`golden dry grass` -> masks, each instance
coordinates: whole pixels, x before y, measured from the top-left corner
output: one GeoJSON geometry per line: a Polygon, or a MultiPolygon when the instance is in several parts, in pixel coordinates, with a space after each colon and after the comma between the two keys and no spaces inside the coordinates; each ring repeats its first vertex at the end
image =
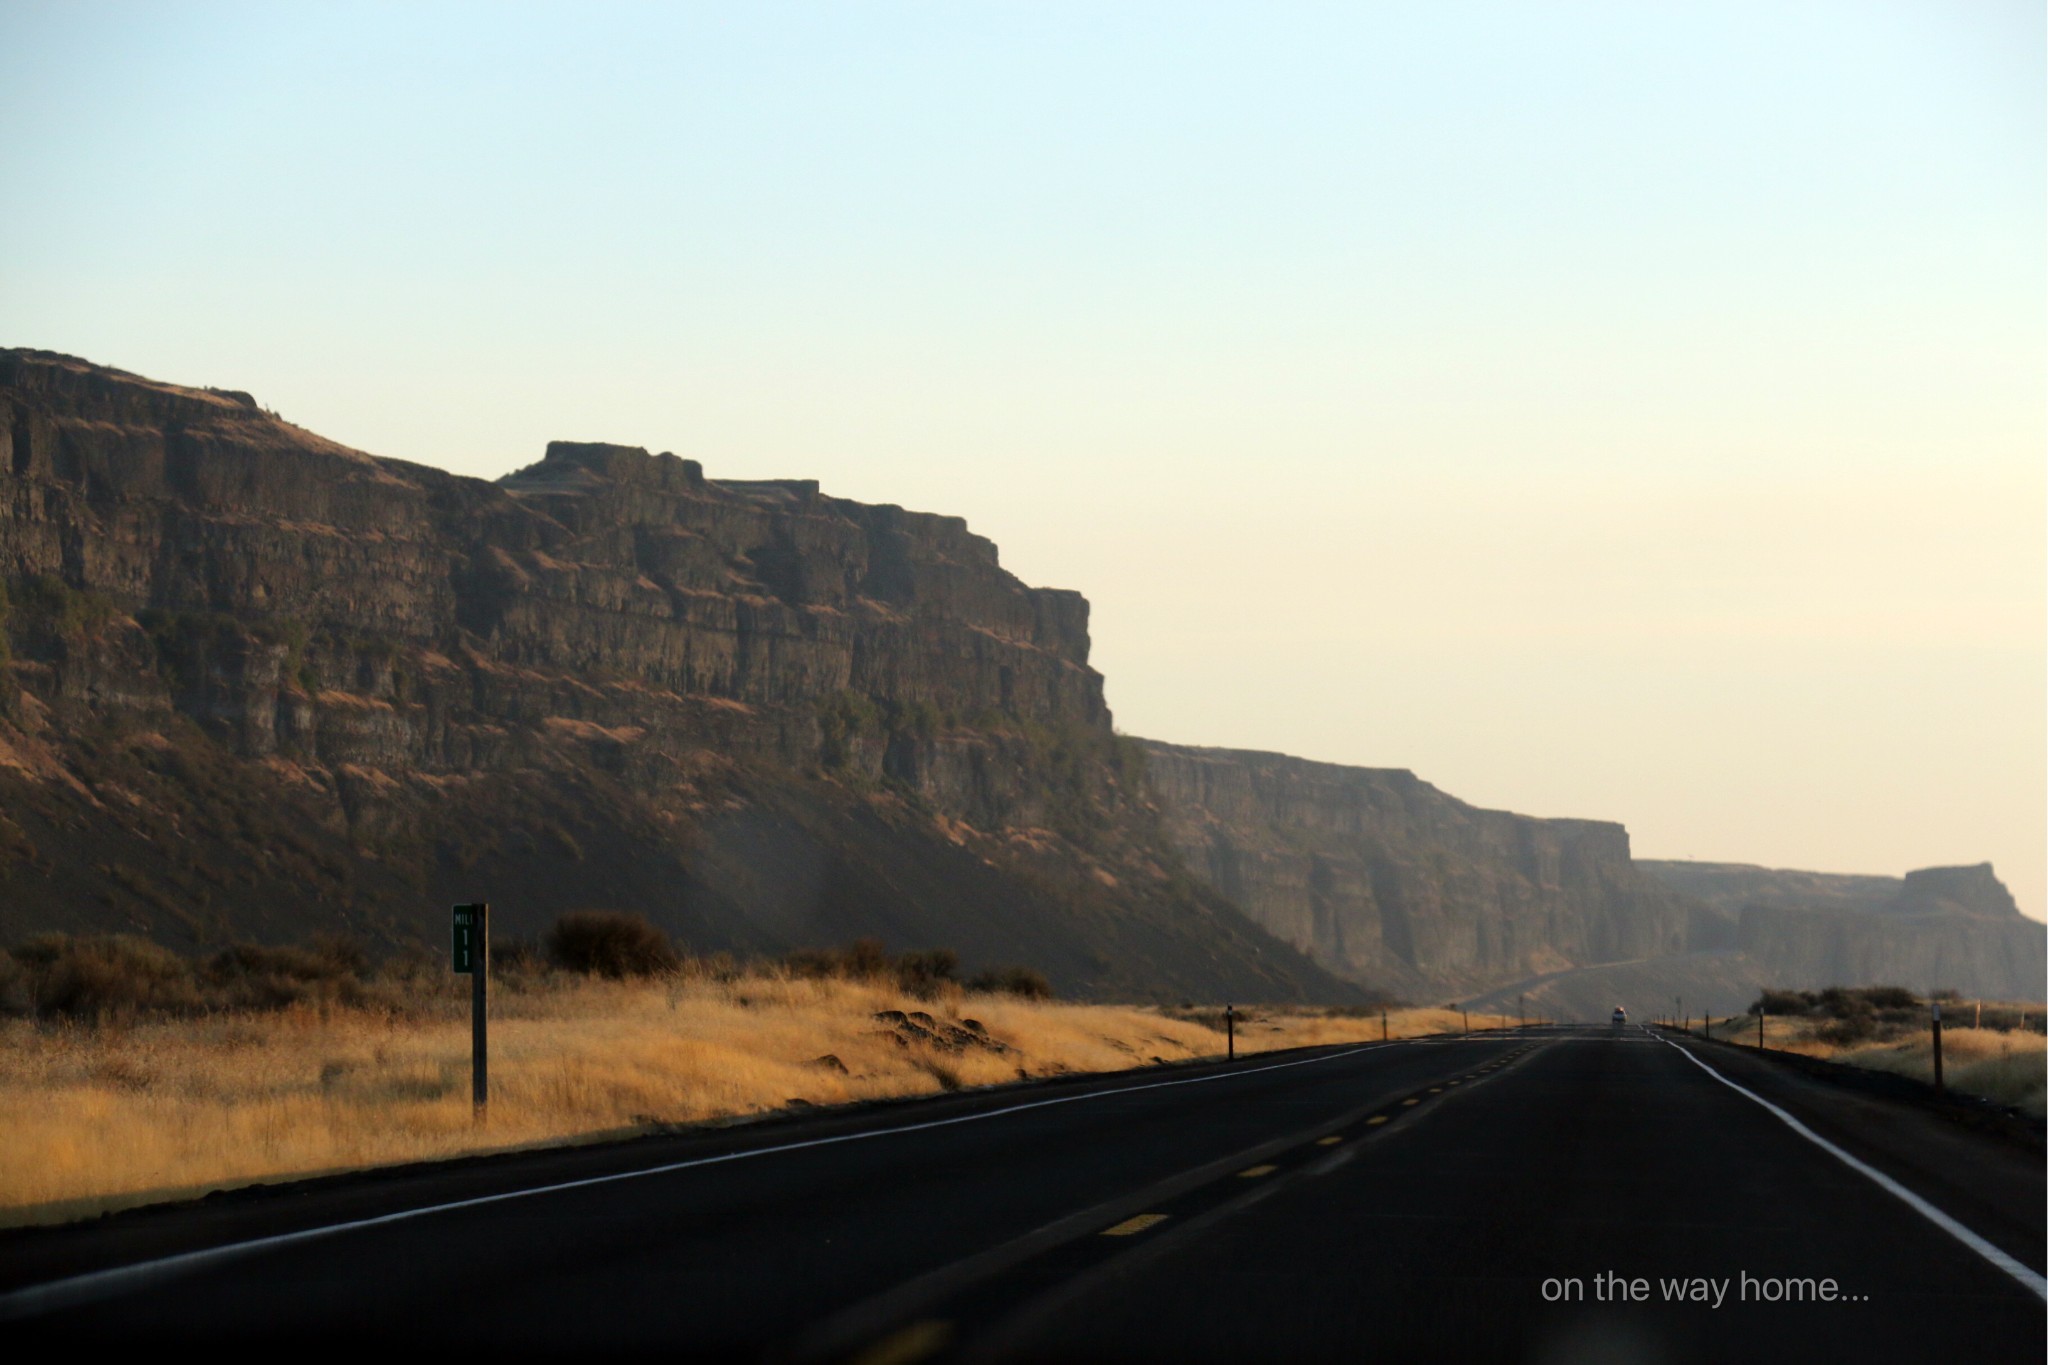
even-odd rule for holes
{"type": "MultiPolygon", "coordinates": [[[[726,980],[620,983],[561,977],[497,992],[492,1005],[492,1112],[485,1128],[471,1122],[467,1012],[454,998],[429,1001],[421,1018],[331,1009],[82,1027],[16,1020],[0,1025],[0,1223],[49,1222],[266,1179],[626,1134],[665,1124],[710,1122],[792,1107],[911,1095],[1069,1072],[1096,1072],[1221,1054],[1223,1035],[1195,1020],[1149,1008],[1066,1004],[953,993],[937,1002],[918,1001],[887,985],[766,973],[726,980]],[[873,1016],[884,1009],[925,1010],[941,1021],[976,1018],[1008,1052],[899,1044],[873,1016]],[[846,1070],[816,1061],[830,1053],[846,1070]]],[[[1382,1021],[1317,1010],[1249,1011],[1237,1027],[1239,1052],[1379,1038],[1382,1021]]],[[[1387,1021],[1393,1038],[1457,1029],[1455,1011],[1394,1011],[1387,1021]]]]}
{"type": "MultiPolygon", "coordinates": [[[[2044,1092],[2048,1092],[2048,1039],[2039,1034],[1972,1028],[1943,1028],[1944,1084],[1955,1091],[1979,1096],[2043,1117],[2044,1092]]],[[[1893,1072],[1932,1082],[1933,1076],[1931,1033],[1923,1032],[1910,1040],[1843,1051],[1834,1055],[1834,1060],[1858,1066],[1893,1072]]]]}
{"type": "MultiPolygon", "coordinates": [[[[2048,1038],[2039,1033],[1944,1025],[1944,1082],[1948,1088],[2043,1116],[2048,1093],[2048,1038]]],[[[1931,1028],[1922,1022],[1867,1043],[1839,1044],[1821,1035],[1827,1019],[1773,1015],[1766,1020],[1765,1043],[1770,1048],[1903,1075],[1931,1083],[1933,1079],[1931,1028]]],[[[1754,1017],[1716,1023],[1715,1036],[1741,1044],[1752,1044],[1757,1036],[1754,1017]]],[[[2011,1014],[2020,1008],[1999,1005],[1998,1010],[2011,1014]]],[[[2025,1006],[2039,1019],[2040,1005],[2025,1006]]]]}

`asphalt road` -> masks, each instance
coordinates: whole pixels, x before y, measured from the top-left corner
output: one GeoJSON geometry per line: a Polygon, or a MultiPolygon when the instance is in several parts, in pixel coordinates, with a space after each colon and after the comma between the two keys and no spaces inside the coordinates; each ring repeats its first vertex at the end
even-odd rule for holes
{"type": "Polygon", "coordinates": [[[2048,1336],[2042,1288],[2044,1188],[2041,1154],[1901,1105],[1838,1092],[1732,1050],[1600,1027],[1332,1049],[955,1097],[857,1114],[328,1181],[0,1238],[0,1337],[18,1348],[198,1344],[295,1351],[489,1349],[491,1353],[792,1361],[1366,1361],[1403,1355],[1440,1361],[2041,1361],[2048,1336]]]}

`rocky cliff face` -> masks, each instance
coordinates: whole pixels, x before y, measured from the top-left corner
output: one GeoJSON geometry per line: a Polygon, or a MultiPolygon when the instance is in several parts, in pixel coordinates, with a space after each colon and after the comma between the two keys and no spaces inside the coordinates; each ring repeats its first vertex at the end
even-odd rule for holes
{"type": "Polygon", "coordinates": [[[1921,869],[1900,878],[1824,874],[1723,864],[1643,863],[1650,874],[1739,916],[1738,945],[1759,984],[1809,989],[1834,984],[1896,983],[1923,990],[1947,987],[1981,998],[2039,1000],[2048,976],[2048,927],[2024,917],[1989,864],[1921,869]]]}
{"type": "Polygon", "coordinates": [[[1630,858],[1627,832],[1618,824],[1583,820],[1547,820],[1470,807],[1404,771],[1348,767],[1262,753],[1146,743],[1148,771],[1171,836],[1195,871],[1269,930],[1352,980],[1412,995],[1455,994],[1570,967],[1720,946],[1733,936],[1730,922],[1638,872],[1630,858]]]}
{"type": "Polygon", "coordinates": [[[694,461],[609,444],[553,443],[540,462],[493,484],[349,450],[283,422],[242,393],[174,387],[45,352],[0,352],[0,581],[8,591],[0,688],[1,937],[44,927],[123,927],[202,940],[243,932],[285,937],[336,922],[397,942],[438,934],[441,901],[495,895],[510,927],[533,929],[572,904],[627,904],[708,946],[773,950],[865,933],[1044,966],[1070,988],[1259,996],[1346,990],[1177,871],[1108,719],[1079,594],[1021,585],[961,520],[830,498],[809,481],[717,482],[694,461]]]}
{"type": "Polygon", "coordinates": [[[446,902],[487,897],[509,930],[532,934],[565,908],[613,905],[645,911],[699,948],[771,952],[877,933],[896,947],[952,946],[971,963],[1029,962],[1070,990],[1129,996],[1357,999],[1359,985],[1422,999],[1598,974],[1599,995],[1646,962],[1660,992],[1690,972],[1723,988],[1874,980],[2039,995],[2042,930],[2017,916],[1989,869],[1935,869],[1898,881],[1633,861],[1620,825],[1477,810],[1402,772],[1124,740],[1112,732],[1078,594],[1023,586],[960,520],[831,498],[810,481],[718,481],[691,460],[608,444],[555,442],[538,463],[493,483],[352,451],[281,421],[243,393],[174,387],[48,353],[0,350],[0,942],[44,928],[133,930],[193,943],[346,928],[389,944],[439,943],[446,902]]]}
{"type": "Polygon", "coordinates": [[[1345,767],[1279,755],[1145,743],[1150,782],[1170,836],[1196,873],[1273,933],[1352,981],[1414,998],[1466,996],[1489,1008],[1530,1008],[1565,1018],[1602,1017],[1617,1000],[1639,1011],[1665,1010],[1676,997],[1728,1014],[1746,1007],[1762,988],[1891,983],[1998,998],[2039,999],[2048,965],[2048,929],[2023,917],[1989,866],[1924,869],[1900,878],[1831,875],[1730,865],[1632,860],[1626,830],[1609,822],[1540,819],[1470,807],[1404,771],[1345,767]]]}

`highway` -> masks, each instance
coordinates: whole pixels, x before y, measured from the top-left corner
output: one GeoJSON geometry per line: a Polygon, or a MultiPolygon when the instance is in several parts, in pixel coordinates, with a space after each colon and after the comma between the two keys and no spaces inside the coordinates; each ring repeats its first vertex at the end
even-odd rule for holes
{"type": "Polygon", "coordinates": [[[0,1237],[0,1329],[17,1348],[196,1344],[312,1352],[465,1348],[509,1355],[791,1362],[1054,1361],[1889,1361],[1952,1355],[1983,1363],[2044,1358],[2044,1178],[2040,1148],[1956,1124],[1929,1110],[1834,1087],[1730,1048],[1602,1025],[1343,1047],[1017,1087],[708,1131],[335,1178],[0,1237]]]}

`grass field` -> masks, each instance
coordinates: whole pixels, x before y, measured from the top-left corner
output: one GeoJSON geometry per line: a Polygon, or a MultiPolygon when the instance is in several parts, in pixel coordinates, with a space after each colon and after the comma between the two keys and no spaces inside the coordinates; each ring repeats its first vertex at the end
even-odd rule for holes
{"type": "MultiPolygon", "coordinates": [[[[551,971],[493,986],[491,1112],[485,1127],[471,1121],[467,1004],[452,988],[435,991],[404,1012],[313,1003],[274,1011],[77,1023],[16,1019],[0,1024],[0,1223],[54,1222],[255,1181],[470,1153],[626,1135],[667,1125],[730,1121],[752,1114],[1221,1055],[1225,1043],[1211,1012],[1071,1004],[965,992],[950,983],[928,1000],[880,982],[799,976],[771,969],[736,976],[610,981],[551,971]]],[[[1246,1011],[1237,1026],[1240,1053],[1381,1037],[1381,1017],[1304,1009],[1246,1011]]],[[[1451,1010],[1393,1010],[1386,1023],[1394,1038],[1455,1030],[1463,1023],[1451,1010]]],[[[1474,1016],[1473,1028],[1504,1022],[1474,1016]]]]}
{"type": "MultiPolygon", "coordinates": [[[[1945,1026],[1943,1036],[1944,1082],[1952,1090],[1985,1098],[2042,1117],[2048,1100],[2048,1037],[2032,1030],[1945,1026]]],[[[1804,1017],[1770,1016],[1765,1026],[1766,1046],[1861,1067],[1893,1072],[1931,1083],[1933,1079],[1931,1028],[1917,1009],[1911,1023],[1884,1027],[1877,1038],[1848,1042],[1830,1040],[1829,1021],[1804,1017]]],[[[1751,1044],[1757,1035],[1754,1017],[1716,1023],[1715,1036],[1751,1044]]],[[[1997,1014],[2006,1019],[2030,1009],[2035,1022],[2041,1018],[2041,1006],[1998,1005],[1997,1014]]],[[[1964,1007],[1951,1007],[1951,1018],[1970,1018],[1964,1007]]]]}

